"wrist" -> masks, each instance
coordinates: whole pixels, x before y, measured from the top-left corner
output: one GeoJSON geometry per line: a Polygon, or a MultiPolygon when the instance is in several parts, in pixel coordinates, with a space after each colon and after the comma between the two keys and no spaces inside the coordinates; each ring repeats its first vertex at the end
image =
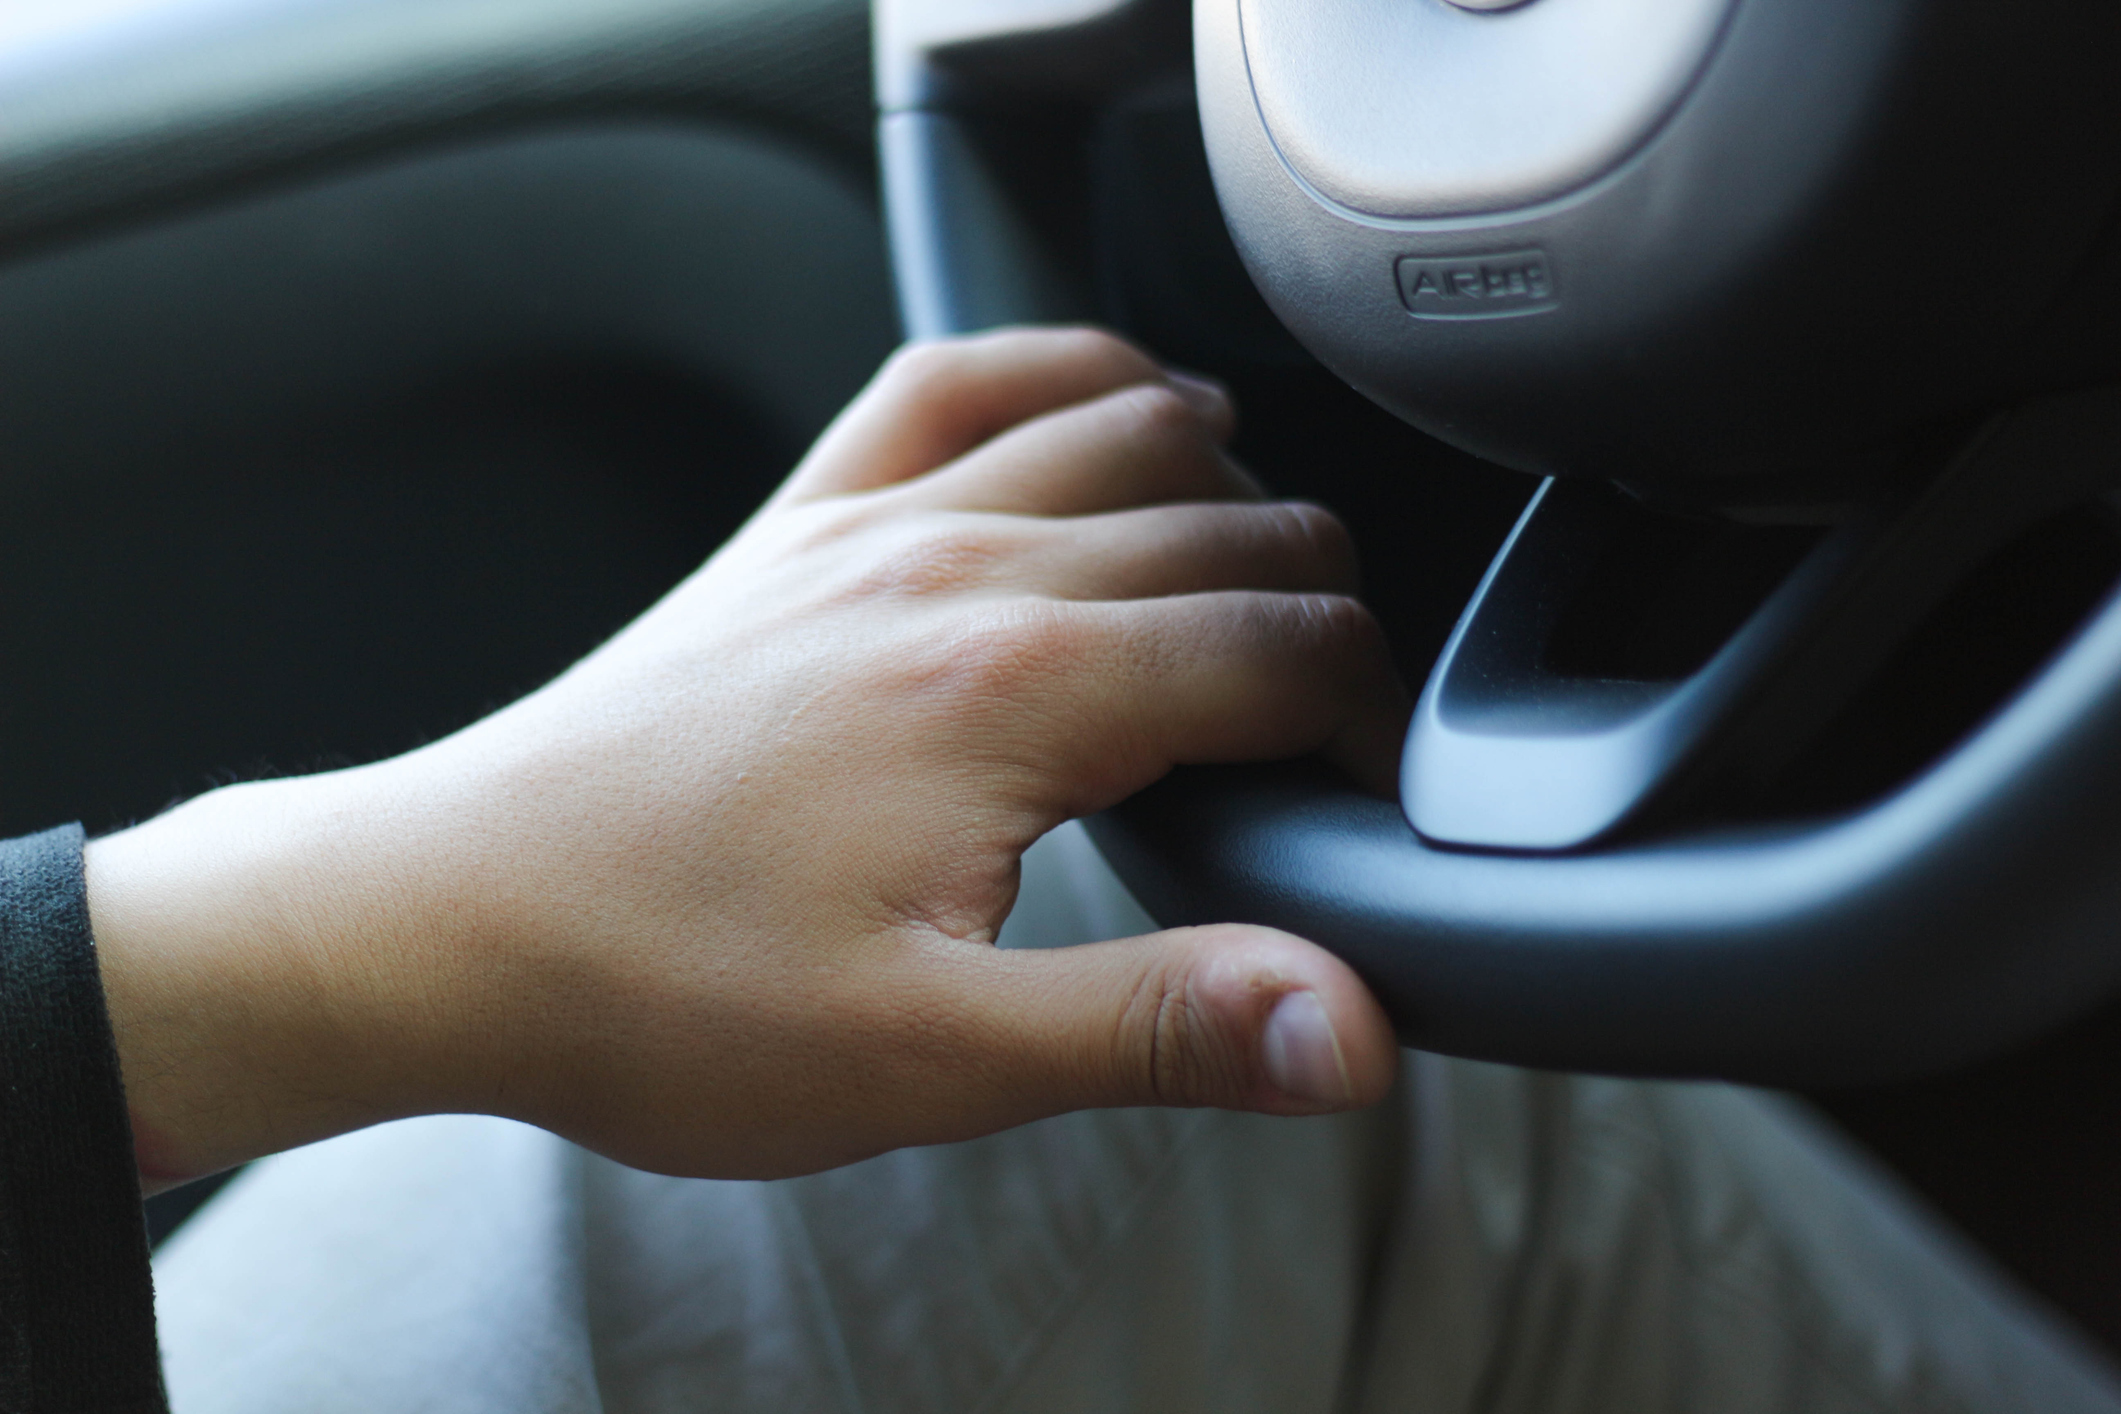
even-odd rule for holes
{"type": "Polygon", "coordinates": [[[360,771],[217,790],[140,826],[91,843],[87,857],[88,903],[145,1186],[162,1187],[263,1155],[406,1114],[446,1106],[447,1081],[429,985],[415,967],[422,911],[408,890],[390,880],[360,771]]]}

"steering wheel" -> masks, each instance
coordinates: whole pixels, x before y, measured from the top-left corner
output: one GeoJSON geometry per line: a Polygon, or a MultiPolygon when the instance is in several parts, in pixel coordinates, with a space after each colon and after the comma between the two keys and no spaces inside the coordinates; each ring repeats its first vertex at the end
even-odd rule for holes
{"type": "Polygon", "coordinates": [[[1112,321],[1165,351],[1287,358],[1292,344],[1402,419],[1499,466],[1546,477],[1430,671],[1407,744],[1401,803],[1371,799],[1316,765],[1186,769],[1091,824],[1104,854],[1162,924],[1248,920],[1301,932],[1345,957],[1374,988],[1409,1045],[1523,1065],[1790,1084],[1878,1078],[1967,1061],[2083,1011],[2121,981],[2121,620],[2106,496],[2121,480],[2121,112],[2107,80],[2121,62],[2121,15],[2099,0],[1344,0],[1330,10],[1291,0],[911,0],[877,0],[876,37],[887,221],[905,326],[919,336],[1058,317],[1112,321]],[[2007,597],[2028,563],[2081,558],[2093,589],[2049,628],[2013,621],[2021,658],[1997,694],[1895,772],[1835,752],[1855,716],[1891,726],[1915,656],[1953,657],[1952,624],[2007,597]],[[1235,250],[1276,324],[1191,281],[1235,250]],[[1147,218],[1158,241],[1113,234],[1147,218]]]}

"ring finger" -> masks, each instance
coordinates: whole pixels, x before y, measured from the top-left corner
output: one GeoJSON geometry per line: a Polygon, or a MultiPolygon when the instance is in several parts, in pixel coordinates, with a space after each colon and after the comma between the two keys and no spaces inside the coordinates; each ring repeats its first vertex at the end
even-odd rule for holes
{"type": "Polygon", "coordinates": [[[1353,543],[1344,526],[1324,508],[1301,502],[1209,502],[1149,507],[1090,516],[1035,521],[1015,564],[1017,582],[1035,591],[1070,600],[1128,600],[1239,589],[1302,593],[1354,594],[1358,586],[1358,563],[1353,543]]]}

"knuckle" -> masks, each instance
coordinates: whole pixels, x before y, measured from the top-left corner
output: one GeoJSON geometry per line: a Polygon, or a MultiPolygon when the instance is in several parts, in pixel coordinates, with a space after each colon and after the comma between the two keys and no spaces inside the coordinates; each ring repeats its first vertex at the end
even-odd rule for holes
{"type": "Polygon", "coordinates": [[[1017,661],[1045,673],[1073,673],[1096,653],[1095,635],[1087,624],[1057,604],[1027,600],[993,616],[988,631],[990,641],[1007,649],[1017,661]]]}
{"type": "Polygon", "coordinates": [[[1357,552],[1352,533],[1339,517],[1322,506],[1309,502],[1280,502],[1273,508],[1283,522],[1286,531],[1308,554],[1351,582],[1357,569],[1357,552]]]}
{"type": "Polygon", "coordinates": [[[1297,610],[1308,635],[1330,650],[1353,659],[1367,659],[1384,653],[1385,639],[1381,625],[1369,609],[1353,596],[1342,594],[1308,594],[1296,596],[1297,610]]]}
{"type": "Polygon", "coordinates": [[[1082,327],[1001,329],[970,336],[910,341],[888,356],[876,384],[893,399],[934,415],[961,412],[967,399],[975,400],[982,384],[1006,383],[1025,374],[1024,360],[1050,371],[1058,366],[1091,370],[1091,381],[1109,386],[1158,376],[1157,366],[1131,344],[1104,329],[1082,327]],[[996,357],[1006,349],[1012,356],[996,357]]]}
{"type": "Polygon", "coordinates": [[[852,592],[862,598],[924,597],[961,591],[990,579],[998,565],[1012,555],[1017,547],[993,526],[969,522],[959,517],[936,515],[902,525],[859,576],[852,592]]]}
{"type": "Polygon", "coordinates": [[[1004,700],[1021,705],[1039,685],[1075,674],[1094,650],[1089,629],[1055,604],[1029,600],[989,607],[965,620],[937,649],[937,674],[950,692],[980,700],[1004,700]]]}
{"type": "Polygon", "coordinates": [[[1130,343],[1112,332],[1093,326],[1079,325],[1050,330],[1048,335],[1054,339],[1063,358],[1088,364],[1124,367],[1147,366],[1147,358],[1130,343]]]}
{"type": "Polygon", "coordinates": [[[1244,1079],[1230,1047],[1223,1044],[1215,1008],[1202,997],[1195,983],[1195,969],[1183,957],[1144,972],[1119,1020],[1126,1035],[1120,1046],[1144,1091],[1160,1106],[1193,1106],[1212,1103],[1240,1092],[1244,1079]]]}
{"type": "Polygon", "coordinates": [[[879,379],[896,394],[916,402],[948,400],[961,390],[973,364],[961,342],[950,340],[924,340],[903,344],[888,357],[879,379]]]}
{"type": "Polygon", "coordinates": [[[1152,444],[1199,443],[1202,439],[1202,427],[1197,413],[1173,390],[1161,384],[1139,384],[1114,393],[1111,400],[1124,432],[1133,439],[1152,444]]]}
{"type": "Polygon", "coordinates": [[[870,506],[859,501],[823,500],[793,505],[755,521],[740,534],[739,540],[770,546],[774,553],[785,559],[837,563],[845,556],[847,543],[863,535],[874,515],[870,506]]]}
{"type": "Polygon", "coordinates": [[[1286,501],[1278,504],[1277,509],[1295,535],[1322,553],[1346,553],[1352,551],[1353,543],[1351,535],[1345,524],[1331,511],[1316,503],[1304,501],[1286,501]]]}

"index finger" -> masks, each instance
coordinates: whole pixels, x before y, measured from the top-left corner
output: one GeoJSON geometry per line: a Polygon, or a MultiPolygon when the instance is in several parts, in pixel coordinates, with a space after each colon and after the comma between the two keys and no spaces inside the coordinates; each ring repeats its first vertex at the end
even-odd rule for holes
{"type": "Polygon", "coordinates": [[[964,338],[909,344],[893,355],[870,384],[829,427],[774,499],[783,503],[867,490],[912,479],[954,460],[996,436],[1033,418],[1138,384],[1168,385],[1190,403],[1216,438],[1227,439],[1234,427],[1234,410],[1226,393],[1206,381],[1170,373],[1139,349],[1116,336],[1091,328],[1007,329],[964,338]]]}

